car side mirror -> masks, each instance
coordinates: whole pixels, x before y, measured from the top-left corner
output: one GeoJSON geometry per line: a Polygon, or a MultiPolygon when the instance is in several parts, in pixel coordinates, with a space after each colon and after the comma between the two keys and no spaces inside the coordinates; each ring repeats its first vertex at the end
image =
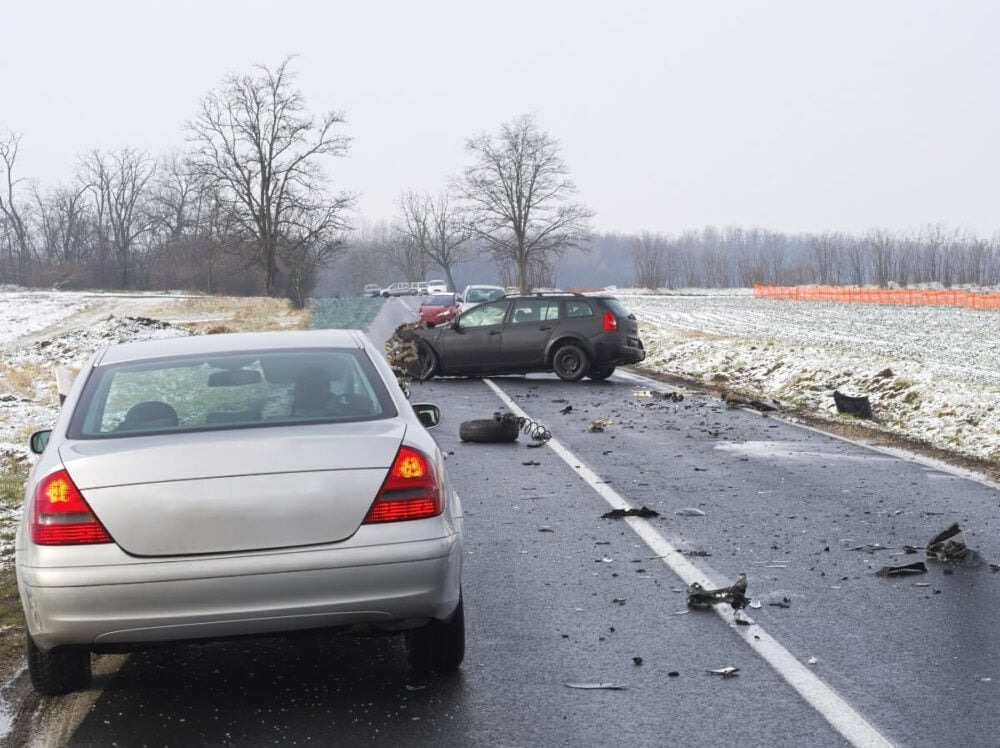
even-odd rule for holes
{"type": "Polygon", "coordinates": [[[426,428],[432,428],[436,426],[440,423],[441,415],[439,407],[433,404],[425,403],[413,404],[412,407],[422,425],[426,428]]]}
{"type": "Polygon", "coordinates": [[[36,454],[41,454],[47,446],[51,436],[51,430],[42,430],[31,434],[29,438],[29,446],[32,452],[36,454]]]}

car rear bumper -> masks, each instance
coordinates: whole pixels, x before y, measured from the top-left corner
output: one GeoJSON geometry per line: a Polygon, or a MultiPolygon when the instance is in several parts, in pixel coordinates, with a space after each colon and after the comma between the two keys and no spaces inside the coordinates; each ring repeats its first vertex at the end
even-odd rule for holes
{"type": "Polygon", "coordinates": [[[443,538],[346,549],[325,549],[184,560],[161,559],[111,565],[18,568],[18,580],[29,633],[42,649],[68,644],[110,648],[186,640],[267,634],[308,629],[369,624],[391,630],[450,616],[460,600],[461,540],[457,533],[443,538]]]}

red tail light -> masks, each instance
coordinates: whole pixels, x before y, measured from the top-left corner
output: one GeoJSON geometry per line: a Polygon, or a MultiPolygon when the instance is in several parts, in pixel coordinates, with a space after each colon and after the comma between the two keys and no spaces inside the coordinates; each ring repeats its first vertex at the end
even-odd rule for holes
{"type": "Polygon", "coordinates": [[[93,513],[66,470],[60,470],[45,477],[38,485],[34,494],[31,513],[30,530],[32,541],[40,545],[69,545],[111,543],[112,539],[93,513]]]}
{"type": "Polygon", "coordinates": [[[435,516],[443,512],[444,504],[442,489],[431,460],[419,450],[404,446],[401,447],[376,499],[364,520],[365,524],[420,519],[435,516]]]}
{"type": "Polygon", "coordinates": [[[618,324],[617,319],[613,313],[609,312],[605,312],[603,316],[603,331],[618,331],[618,324]]]}

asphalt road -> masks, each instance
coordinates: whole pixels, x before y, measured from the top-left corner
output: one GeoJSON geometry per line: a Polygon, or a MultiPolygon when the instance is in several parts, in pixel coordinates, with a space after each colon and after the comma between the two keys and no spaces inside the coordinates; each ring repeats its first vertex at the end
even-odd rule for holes
{"type": "Polygon", "coordinates": [[[542,375],[491,380],[453,379],[414,385],[411,400],[438,402],[445,417],[434,433],[448,455],[449,474],[464,502],[467,552],[464,580],[469,653],[459,676],[416,680],[407,672],[401,642],[390,639],[339,639],[315,636],[179,648],[132,655],[117,673],[94,681],[103,691],[69,740],[69,745],[320,745],[645,746],[718,744],[794,746],[994,744],[999,730],[1000,647],[994,634],[1000,608],[1000,577],[987,562],[1000,563],[1000,539],[996,532],[1000,491],[936,468],[875,451],[689,392],[682,402],[632,395],[641,385],[617,375],[607,382],[570,384],[542,375]],[[470,444],[458,440],[458,424],[508,408],[502,396],[552,431],[549,446],[470,444]],[[876,576],[878,567],[921,560],[925,554],[904,554],[903,545],[921,546],[954,520],[986,561],[975,569],[928,563],[929,573],[902,577],[876,576]],[[707,583],[730,584],[743,572],[748,577],[749,627],[734,624],[732,612],[688,611],[685,592],[692,573],[707,583]],[[659,512],[650,520],[600,518],[621,500],[659,512]],[[575,689],[565,684],[614,684],[622,690],[575,689]],[[740,668],[730,679],[707,672],[725,666],[740,668]],[[600,418],[612,420],[601,433],[587,428],[600,418]]]}

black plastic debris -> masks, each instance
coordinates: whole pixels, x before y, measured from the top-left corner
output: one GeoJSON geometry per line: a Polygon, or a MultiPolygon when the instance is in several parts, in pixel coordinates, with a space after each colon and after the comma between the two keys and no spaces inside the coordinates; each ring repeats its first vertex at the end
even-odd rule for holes
{"type": "Polygon", "coordinates": [[[571,405],[567,405],[566,407],[560,410],[561,415],[562,414],[568,414],[573,411],[573,406],[571,405]]]}
{"type": "Polygon", "coordinates": [[[978,566],[982,563],[981,556],[966,545],[965,539],[959,524],[955,522],[930,540],[926,547],[927,556],[944,563],[951,563],[969,567],[978,566]]]}
{"type": "Polygon", "coordinates": [[[594,682],[590,683],[574,682],[568,682],[563,684],[569,688],[587,690],[626,690],[627,686],[610,682],[594,682]]]}
{"type": "Polygon", "coordinates": [[[643,658],[640,656],[636,656],[632,658],[634,665],[639,666],[643,665],[643,658]]]}
{"type": "Polygon", "coordinates": [[[736,676],[740,669],[740,668],[730,666],[725,668],[711,669],[707,670],[707,673],[720,676],[725,679],[731,678],[736,676]]]}
{"type": "Polygon", "coordinates": [[[521,463],[524,466],[540,466],[541,464],[540,462],[529,460],[530,461],[525,461],[521,463]]]}
{"type": "Polygon", "coordinates": [[[834,391],[833,396],[838,413],[843,413],[864,419],[871,419],[873,418],[870,402],[868,396],[853,396],[845,395],[838,391],[834,391]]]}
{"type": "Polygon", "coordinates": [[[781,597],[776,596],[772,599],[768,599],[768,605],[773,607],[786,608],[786,609],[791,607],[791,600],[786,596],[782,595],[781,597]]]}
{"type": "Polygon", "coordinates": [[[660,517],[659,513],[654,510],[650,509],[643,505],[641,508],[617,509],[612,510],[600,516],[603,518],[620,518],[634,516],[646,518],[660,517]]]}
{"type": "Polygon", "coordinates": [[[746,596],[747,582],[746,574],[741,574],[733,585],[723,588],[707,590],[698,582],[692,583],[688,589],[688,607],[703,609],[719,604],[728,604],[737,611],[746,607],[751,600],[746,596]]]}
{"type": "Polygon", "coordinates": [[[915,574],[928,573],[927,565],[922,561],[909,564],[894,566],[884,566],[874,573],[878,576],[888,577],[893,576],[906,576],[915,574]]]}

